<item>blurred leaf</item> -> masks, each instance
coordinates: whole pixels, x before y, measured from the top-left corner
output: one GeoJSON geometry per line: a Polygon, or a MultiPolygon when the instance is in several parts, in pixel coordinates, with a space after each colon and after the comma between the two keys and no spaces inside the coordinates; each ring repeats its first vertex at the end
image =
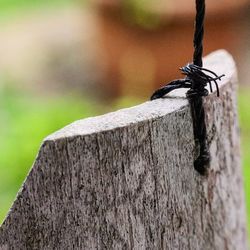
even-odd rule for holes
{"type": "Polygon", "coordinates": [[[97,104],[76,96],[66,96],[46,98],[31,97],[23,95],[8,87],[6,87],[0,90],[0,178],[0,220],[4,218],[1,216],[5,214],[34,161],[40,145],[42,141],[46,136],[76,120],[95,115],[98,113],[98,109],[97,104]]]}

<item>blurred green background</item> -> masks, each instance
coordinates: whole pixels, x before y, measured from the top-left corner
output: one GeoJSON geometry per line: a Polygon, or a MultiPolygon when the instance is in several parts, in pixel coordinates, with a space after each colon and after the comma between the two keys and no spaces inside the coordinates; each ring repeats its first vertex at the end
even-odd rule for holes
{"type": "MultiPolygon", "coordinates": [[[[90,55],[90,50],[84,48],[92,43],[93,39],[84,28],[93,28],[93,21],[91,17],[85,20],[82,16],[89,16],[84,6],[86,1],[56,0],[51,1],[47,0],[40,1],[28,0],[0,0],[0,51],[1,55],[0,64],[0,222],[3,220],[35,158],[42,140],[51,133],[76,120],[104,113],[119,108],[131,106],[142,101],[144,97],[118,97],[110,99],[100,95],[99,83],[103,77],[101,67],[97,73],[98,66],[93,58],[98,57],[98,53],[94,52],[90,55]],[[87,36],[90,42],[86,42],[85,36],[87,36]],[[83,56],[79,56],[80,51],[83,56]],[[57,19],[61,16],[62,20],[57,19]]],[[[241,132],[243,167],[249,226],[250,224],[250,111],[250,86],[247,82],[246,78],[242,77],[239,93],[239,113],[241,132]]],[[[242,70],[241,74],[246,74],[247,70],[242,70]]]]}

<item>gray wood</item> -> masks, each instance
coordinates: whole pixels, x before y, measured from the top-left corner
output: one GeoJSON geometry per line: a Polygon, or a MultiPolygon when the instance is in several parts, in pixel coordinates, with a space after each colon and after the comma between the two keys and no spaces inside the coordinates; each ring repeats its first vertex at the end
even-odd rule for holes
{"type": "Polygon", "coordinates": [[[210,250],[214,249],[241,250],[246,249],[246,228],[245,207],[240,163],[239,144],[239,131],[237,119],[236,96],[237,73],[234,61],[226,51],[218,51],[205,59],[205,66],[219,73],[225,73],[226,76],[220,84],[221,95],[218,99],[214,93],[205,98],[205,104],[208,134],[212,158],[210,171],[208,177],[202,177],[192,168],[195,154],[190,108],[183,91],[176,91],[172,97],[158,100],[105,115],[75,122],[45,139],[35,162],[0,230],[0,249],[171,249],[210,250]]]}

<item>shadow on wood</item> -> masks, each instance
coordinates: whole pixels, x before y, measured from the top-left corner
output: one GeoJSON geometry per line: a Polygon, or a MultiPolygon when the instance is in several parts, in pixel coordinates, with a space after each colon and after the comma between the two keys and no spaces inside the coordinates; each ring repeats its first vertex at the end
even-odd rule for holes
{"type": "Polygon", "coordinates": [[[0,249],[193,249],[219,249],[247,249],[246,244],[245,207],[241,173],[239,147],[239,132],[237,119],[236,92],[237,73],[234,61],[226,51],[219,51],[207,57],[204,66],[220,74],[227,74],[220,84],[221,97],[218,99],[215,92],[205,98],[206,119],[212,159],[208,177],[201,177],[192,167],[195,156],[192,122],[189,105],[182,90],[174,93],[168,98],[145,103],[136,107],[119,111],[102,116],[78,121],[68,126],[45,139],[35,162],[0,230],[0,249]]]}

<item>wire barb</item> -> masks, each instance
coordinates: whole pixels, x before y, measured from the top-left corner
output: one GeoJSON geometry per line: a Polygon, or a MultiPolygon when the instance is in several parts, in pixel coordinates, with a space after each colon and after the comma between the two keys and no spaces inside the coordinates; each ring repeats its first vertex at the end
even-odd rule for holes
{"type": "Polygon", "coordinates": [[[194,93],[193,93],[195,88],[196,92],[201,96],[207,96],[209,92],[205,88],[209,83],[210,91],[211,92],[213,92],[212,83],[214,83],[216,87],[217,94],[218,98],[220,94],[217,80],[221,80],[221,78],[225,76],[224,74],[219,76],[215,73],[212,71],[205,68],[203,68],[193,64],[188,64],[184,67],[181,67],[180,69],[183,75],[187,76],[183,79],[174,80],[166,85],[155,91],[151,97],[151,100],[158,99],[156,98],[161,98],[175,89],[184,88],[192,89],[193,91],[188,93],[190,98],[194,93]],[[198,82],[200,84],[195,84],[198,82]]]}

